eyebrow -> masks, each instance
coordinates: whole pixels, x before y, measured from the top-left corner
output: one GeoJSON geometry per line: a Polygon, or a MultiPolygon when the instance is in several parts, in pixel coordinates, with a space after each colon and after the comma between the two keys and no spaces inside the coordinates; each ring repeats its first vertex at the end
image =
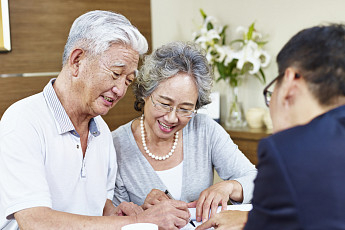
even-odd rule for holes
{"type": "MultiPolygon", "coordinates": [[[[115,64],[110,67],[123,67],[127,66],[123,63],[115,63],[115,64]]],[[[134,76],[137,77],[139,71],[137,70],[139,69],[137,69],[133,71],[134,76]]]]}
{"type": "Polygon", "coordinates": [[[126,65],[123,63],[116,63],[112,66],[117,67],[124,67],[126,65]]]}
{"type": "MultiPolygon", "coordinates": [[[[164,96],[158,95],[160,98],[173,102],[174,100],[168,97],[164,96]]],[[[184,105],[195,106],[193,103],[185,102],[182,103],[178,105],[184,105]]]]}

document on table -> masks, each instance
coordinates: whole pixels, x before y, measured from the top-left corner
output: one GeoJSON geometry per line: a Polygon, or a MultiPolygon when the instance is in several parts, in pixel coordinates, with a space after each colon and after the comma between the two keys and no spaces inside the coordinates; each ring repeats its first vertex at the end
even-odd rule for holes
{"type": "MultiPolygon", "coordinates": [[[[250,211],[252,208],[252,204],[241,204],[239,205],[229,205],[227,206],[227,210],[233,210],[246,211],[250,211]]],[[[203,223],[196,221],[196,209],[194,208],[189,208],[189,210],[191,214],[191,219],[195,224],[197,226],[201,225],[203,223]]],[[[184,227],[181,229],[183,230],[196,229],[189,223],[184,227]]],[[[221,206],[219,206],[217,210],[217,213],[221,211],[221,206]]],[[[213,229],[212,227],[211,229],[213,229]]]]}

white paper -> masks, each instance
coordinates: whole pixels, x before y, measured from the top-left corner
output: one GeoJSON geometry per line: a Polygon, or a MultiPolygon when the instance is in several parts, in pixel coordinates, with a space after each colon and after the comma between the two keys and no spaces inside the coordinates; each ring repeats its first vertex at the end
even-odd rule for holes
{"type": "MultiPolygon", "coordinates": [[[[252,204],[242,204],[240,205],[229,205],[227,206],[227,210],[233,210],[246,211],[250,211],[252,208],[252,204]]],[[[196,219],[196,209],[194,208],[189,208],[189,210],[191,214],[191,219],[197,227],[198,226],[202,224],[202,222],[197,222],[196,219]]],[[[189,222],[185,227],[182,228],[182,230],[195,229],[189,222]]],[[[220,212],[222,207],[220,205],[217,209],[217,213],[220,212]]],[[[212,227],[211,229],[213,229],[212,227]]]]}

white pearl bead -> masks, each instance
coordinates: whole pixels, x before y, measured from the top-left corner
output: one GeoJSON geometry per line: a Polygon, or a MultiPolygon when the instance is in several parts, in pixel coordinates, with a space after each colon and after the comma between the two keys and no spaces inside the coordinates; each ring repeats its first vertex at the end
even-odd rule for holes
{"type": "Polygon", "coordinates": [[[144,119],[144,115],[143,113],[140,119],[140,125],[141,133],[142,143],[145,151],[148,155],[150,157],[153,159],[158,160],[164,160],[168,159],[172,155],[176,148],[176,146],[178,142],[178,136],[179,132],[176,132],[174,136],[174,140],[173,145],[169,153],[166,155],[162,157],[156,156],[150,152],[148,148],[147,147],[145,137],[146,136],[145,133],[143,121],[144,119]]]}

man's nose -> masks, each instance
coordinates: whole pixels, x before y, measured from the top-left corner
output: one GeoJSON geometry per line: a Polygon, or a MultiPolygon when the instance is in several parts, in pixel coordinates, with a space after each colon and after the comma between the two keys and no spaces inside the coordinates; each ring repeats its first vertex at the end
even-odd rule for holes
{"type": "Polygon", "coordinates": [[[117,96],[118,97],[123,97],[126,91],[127,87],[125,83],[125,78],[120,78],[115,81],[115,85],[112,88],[112,92],[114,92],[117,96]]]}

